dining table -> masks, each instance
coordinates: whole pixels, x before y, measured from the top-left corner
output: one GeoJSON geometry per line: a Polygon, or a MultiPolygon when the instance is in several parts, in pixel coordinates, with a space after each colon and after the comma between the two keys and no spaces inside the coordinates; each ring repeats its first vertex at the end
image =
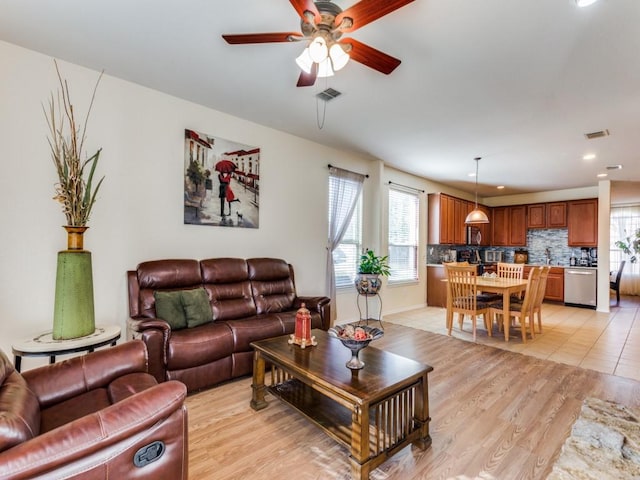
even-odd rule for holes
{"type": "MultiPolygon", "coordinates": [[[[487,276],[480,276],[476,277],[476,284],[478,292],[485,292],[498,294],[502,294],[503,316],[503,328],[505,341],[509,341],[510,313],[510,303],[511,295],[526,291],[527,283],[527,279],[511,279],[489,275],[487,276]]],[[[447,322],[452,321],[453,312],[447,310],[447,322]]],[[[442,280],[447,282],[447,279],[442,280]]]]}

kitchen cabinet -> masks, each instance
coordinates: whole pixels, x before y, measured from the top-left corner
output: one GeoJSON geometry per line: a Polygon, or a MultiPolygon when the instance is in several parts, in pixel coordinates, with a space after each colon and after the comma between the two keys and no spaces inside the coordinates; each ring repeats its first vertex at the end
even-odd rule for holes
{"type": "MultiPolygon", "coordinates": [[[[544,300],[563,302],[564,300],[564,269],[560,267],[551,267],[548,277],[545,292],[544,300]]],[[[523,274],[524,278],[528,278],[530,272],[533,266],[525,266],[523,274]]]]}
{"type": "Polygon", "coordinates": [[[547,214],[546,218],[547,228],[567,228],[567,202],[553,202],[546,205],[547,214]]]}
{"type": "Polygon", "coordinates": [[[598,238],[598,199],[587,199],[585,200],[576,200],[567,202],[567,217],[568,239],[568,245],[578,247],[596,247],[598,238]]]}
{"type": "Polygon", "coordinates": [[[445,271],[444,266],[427,266],[427,305],[446,308],[446,282],[442,281],[445,277],[445,271]]]}
{"type": "Polygon", "coordinates": [[[544,203],[527,205],[527,228],[531,229],[540,228],[567,228],[567,202],[553,202],[551,203],[544,203]]]}
{"type": "Polygon", "coordinates": [[[492,242],[494,246],[507,246],[509,241],[509,224],[508,207],[496,207],[492,209],[492,220],[491,224],[492,236],[492,242]]]}
{"type": "MultiPolygon", "coordinates": [[[[463,245],[467,244],[465,219],[467,215],[474,207],[473,203],[444,194],[428,194],[428,244],[463,245]]],[[[490,239],[489,235],[485,235],[481,229],[483,245],[488,245],[490,239]]]]}
{"type": "Polygon", "coordinates": [[[546,209],[546,204],[533,204],[527,206],[527,228],[546,228],[547,224],[546,209]]]}
{"type": "Polygon", "coordinates": [[[521,205],[519,206],[497,207],[493,208],[492,215],[492,244],[496,246],[526,246],[526,206],[521,205]]]}
{"type": "Polygon", "coordinates": [[[466,245],[466,228],[465,221],[466,217],[473,207],[469,207],[469,202],[455,197],[454,202],[453,236],[454,244],[462,245],[466,245]]]}
{"type": "Polygon", "coordinates": [[[526,246],[526,208],[523,204],[522,206],[515,206],[509,207],[509,241],[511,246],[526,246]]]}

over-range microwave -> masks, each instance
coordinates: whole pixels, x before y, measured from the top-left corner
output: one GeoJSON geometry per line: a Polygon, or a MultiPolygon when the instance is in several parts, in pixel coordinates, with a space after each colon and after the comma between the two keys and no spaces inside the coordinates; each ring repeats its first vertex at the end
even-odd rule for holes
{"type": "Polygon", "coordinates": [[[485,250],[484,255],[484,259],[485,263],[495,263],[502,262],[502,257],[503,253],[502,251],[494,250],[485,250]]]}

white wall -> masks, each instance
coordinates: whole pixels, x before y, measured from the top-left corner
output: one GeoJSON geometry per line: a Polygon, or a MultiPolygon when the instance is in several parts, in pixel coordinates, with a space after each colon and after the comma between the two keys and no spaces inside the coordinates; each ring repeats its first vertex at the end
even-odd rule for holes
{"type": "MultiPolygon", "coordinates": [[[[324,294],[327,222],[327,163],[380,177],[380,162],[332,149],[109,76],[106,71],[98,90],[88,129],[87,152],[103,147],[98,172],[106,176],[85,237],[85,247],[92,252],[97,323],[119,323],[124,328],[128,313],[125,273],[142,261],[161,258],[190,258],[270,256],[284,258],[294,265],[299,294],[324,294]],[[243,229],[183,225],[183,152],[185,127],[261,148],[260,229],[243,229]]],[[[42,105],[58,86],[53,61],[50,57],[0,41],[0,60],[4,73],[0,77],[0,161],[3,169],[0,178],[0,222],[3,234],[0,249],[0,348],[10,355],[12,342],[52,327],[57,251],[66,248],[65,219],[58,204],[52,199],[56,177],[46,138],[48,133],[42,105]]],[[[98,73],[66,62],[58,62],[63,74],[69,81],[73,101],[82,119],[98,73]]],[[[379,216],[377,193],[379,181],[365,189],[366,216],[379,216]]],[[[41,363],[38,359],[24,359],[25,369],[41,363]]]]}

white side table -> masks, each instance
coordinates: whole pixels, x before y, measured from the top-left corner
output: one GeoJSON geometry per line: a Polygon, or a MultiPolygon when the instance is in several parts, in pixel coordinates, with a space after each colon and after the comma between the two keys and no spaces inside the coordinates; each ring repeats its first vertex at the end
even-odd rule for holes
{"type": "Polygon", "coordinates": [[[56,356],[61,355],[86,351],[91,353],[96,348],[108,345],[115,346],[117,341],[121,335],[121,328],[117,325],[97,325],[93,334],[68,340],[54,340],[52,334],[52,330],[39,334],[35,336],[18,342],[12,345],[12,351],[14,355],[14,361],[15,369],[20,373],[22,357],[33,356],[49,356],[51,364],[55,363],[56,356]]]}

